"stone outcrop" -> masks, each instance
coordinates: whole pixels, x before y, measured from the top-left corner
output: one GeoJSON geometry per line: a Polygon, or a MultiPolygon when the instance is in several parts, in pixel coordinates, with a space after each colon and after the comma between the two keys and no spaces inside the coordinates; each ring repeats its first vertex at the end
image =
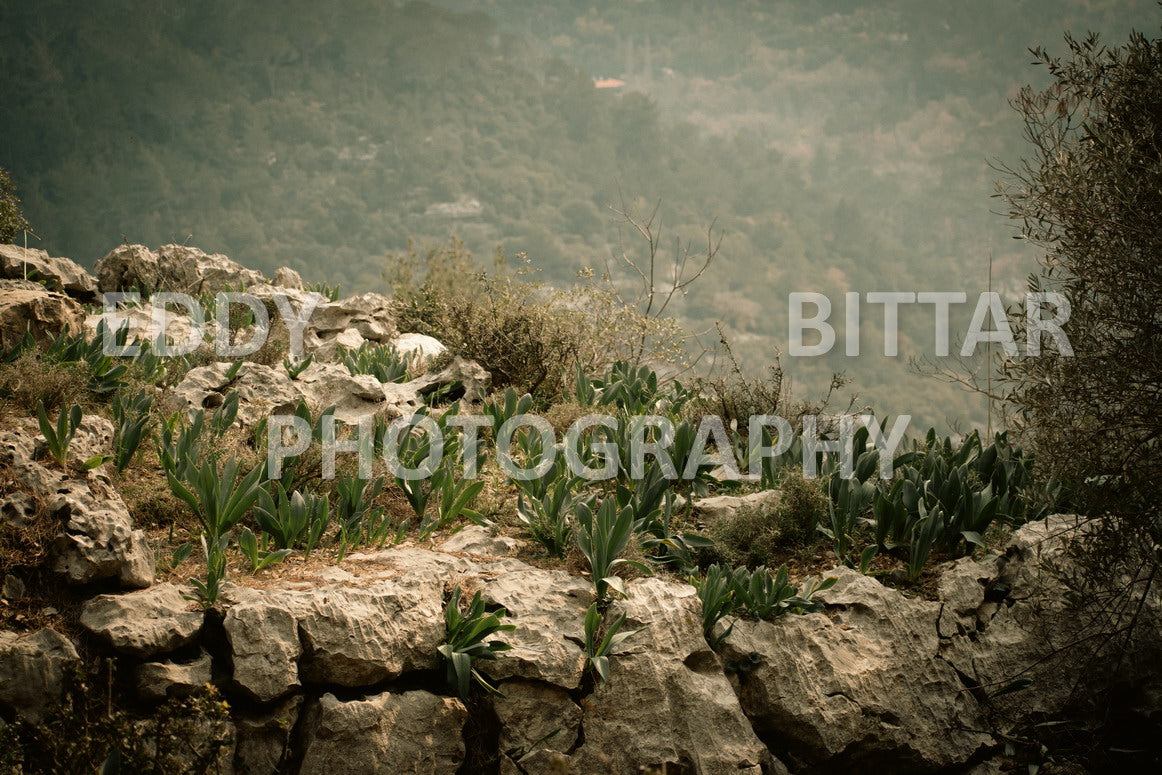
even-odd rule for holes
{"type": "Polygon", "coordinates": [[[230,288],[240,290],[265,279],[261,273],[247,268],[221,254],[207,254],[196,248],[172,244],[162,246],[156,253],[144,246],[124,244],[117,247],[97,262],[95,268],[100,292],[138,291],[146,295],[161,291],[191,294],[214,293],[230,288]]]}
{"type": "Polygon", "coordinates": [[[12,244],[0,244],[0,277],[8,279],[29,279],[42,283],[47,289],[61,292],[83,302],[95,301],[98,294],[97,280],[74,261],[61,257],[50,257],[46,251],[35,249],[28,249],[12,244]]]}
{"type": "Polygon", "coordinates": [[[33,288],[18,280],[0,280],[0,350],[9,350],[21,343],[27,332],[38,344],[47,344],[67,330],[79,334],[83,329],[84,317],[80,305],[69,296],[39,288],[33,288]]]}
{"type": "Polygon", "coordinates": [[[80,623],[85,629],[118,651],[127,655],[145,658],[167,653],[193,642],[202,628],[203,613],[194,610],[179,587],[166,583],[145,590],[119,595],[100,595],[87,601],[82,608],[80,623]]]}
{"type": "Polygon", "coordinates": [[[60,701],[65,690],[69,670],[79,665],[80,660],[75,647],[69,639],[54,630],[45,628],[32,633],[20,635],[12,632],[0,631],[0,707],[10,708],[18,718],[34,724],[39,722],[47,712],[55,708],[60,701]]]}
{"type": "Polygon", "coordinates": [[[937,631],[940,604],[907,597],[847,568],[832,571],[839,579],[834,588],[819,595],[828,605],[823,613],[784,617],[774,622],[738,621],[723,648],[723,658],[745,667],[738,674],[740,700],[749,718],[772,745],[785,745],[789,753],[809,765],[831,767],[844,760],[854,767],[894,766],[903,770],[934,771],[966,761],[991,741],[987,736],[963,730],[986,728],[978,703],[965,688],[955,670],[939,657],[940,641],[937,631]]]}
{"type": "Polygon", "coordinates": [[[347,772],[422,773],[426,775],[454,775],[464,761],[465,751],[462,730],[467,719],[467,710],[459,700],[435,695],[425,691],[410,691],[397,694],[388,692],[359,700],[344,702],[326,693],[315,707],[308,709],[306,747],[299,775],[330,775],[339,761],[347,772]]]}
{"type": "MultiPolygon", "coordinates": [[[[39,518],[58,520],[62,528],[52,542],[52,567],[70,583],[85,584],[106,579],[117,579],[123,587],[144,587],[153,583],[155,560],[153,550],[143,532],[135,528],[128,510],[105,471],[98,469],[86,472],[83,478],[75,478],[34,461],[39,443],[29,430],[0,431],[0,455],[17,474],[25,490],[6,495],[0,510],[9,521],[26,525],[39,518]],[[43,514],[36,508],[37,502],[43,507],[43,514]]],[[[76,460],[78,451],[87,456],[108,450],[108,435],[112,432],[107,420],[95,417],[82,423],[76,437],[76,448],[70,448],[70,455],[76,460]]]]}

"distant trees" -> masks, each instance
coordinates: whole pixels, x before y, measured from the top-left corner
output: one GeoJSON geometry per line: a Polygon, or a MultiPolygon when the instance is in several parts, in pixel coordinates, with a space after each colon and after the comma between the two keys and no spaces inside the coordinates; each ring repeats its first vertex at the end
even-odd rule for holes
{"type": "Polygon", "coordinates": [[[1124,45],[1103,47],[1093,34],[1081,41],[1067,37],[1069,56],[1055,59],[1039,48],[1032,51],[1054,80],[1045,90],[1024,89],[1013,105],[1020,111],[1033,152],[1002,186],[1002,195],[1011,207],[1010,216],[1022,222],[1022,237],[1045,249],[1039,275],[1030,279],[1031,288],[1063,292],[1073,308],[1066,328],[1074,353],[1070,357],[1048,344],[1039,354],[1009,362],[1005,369],[1023,429],[1038,450],[1039,466],[1073,488],[1076,505],[1090,513],[1120,514],[1161,543],[1162,421],[1162,206],[1162,41],[1134,33],[1124,45]]]}
{"type": "Polygon", "coordinates": [[[30,228],[28,223],[23,216],[20,207],[20,201],[16,194],[16,190],[8,172],[0,167],[0,243],[6,243],[14,241],[17,235],[30,228]]]}

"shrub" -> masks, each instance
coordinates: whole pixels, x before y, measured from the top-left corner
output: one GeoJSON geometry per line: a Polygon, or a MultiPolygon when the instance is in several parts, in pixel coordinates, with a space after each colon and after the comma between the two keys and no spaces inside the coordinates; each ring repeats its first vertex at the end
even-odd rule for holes
{"type": "Polygon", "coordinates": [[[460,242],[454,240],[446,246],[421,253],[412,245],[406,253],[389,256],[389,277],[396,303],[397,323],[401,329],[436,336],[454,353],[478,362],[492,374],[493,388],[513,387],[521,393],[530,393],[544,406],[565,393],[578,365],[586,373],[593,373],[626,356],[637,362],[654,359],[678,361],[684,337],[675,321],[643,314],[634,305],[623,302],[609,284],[580,284],[561,291],[528,279],[529,266],[511,270],[499,252],[492,272],[481,270],[460,242]]]}
{"type": "Polygon", "coordinates": [[[0,243],[14,242],[17,236],[26,230],[30,230],[29,224],[22,214],[20,206],[20,200],[16,193],[16,188],[8,172],[0,167],[0,243]]]}
{"type": "Polygon", "coordinates": [[[63,405],[75,403],[83,396],[85,373],[82,365],[77,363],[57,363],[46,359],[36,352],[22,352],[13,361],[0,366],[0,395],[9,400],[17,407],[31,414],[35,412],[38,401],[43,402],[47,411],[54,411],[63,405]]]}

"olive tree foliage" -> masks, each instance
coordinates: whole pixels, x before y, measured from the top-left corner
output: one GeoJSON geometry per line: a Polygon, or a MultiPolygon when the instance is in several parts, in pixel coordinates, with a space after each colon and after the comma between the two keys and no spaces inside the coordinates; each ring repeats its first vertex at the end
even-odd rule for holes
{"type": "Polygon", "coordinates": [[[28,222],[24,219],[20,207],[20,201],[16,194],[15,187],[8,172],[0,167],[0,243],[8,243],[14,241],[17,235],[30,228],[28,222]]]}
{"type": "Polygon", "coordinates": [[[1002,368],[1020,431],[1038,454],[1038,468],[1064,484],[1076,508],[1093,515],[1114,514],[1145,530],[1156,544],[1161,538],[1159,484],[1162,480],[1162,152],[1162,41],[1135,32],[1121,46],[1103,46],[1093,33],[1082,41],[1067,36],[1068,55],[1054,58],[1041,49],[1032,49],[1037,64],[1046,67],[1052,83],[1041,91],[1026,87],[1013,104],[1022,115],[1032,154],[1015,169],[1007,169],[998,193],[1010,206],[1009,216],[1021,223],[1021,237],[1043,249],[1040,272],[1029,279],[1030,289],[1062,292],[1072,304],[1066,331],[1072,346],[1072,355],[1058,351],[1047,338],[1041,351],[1006,361],[1002,368]]]}

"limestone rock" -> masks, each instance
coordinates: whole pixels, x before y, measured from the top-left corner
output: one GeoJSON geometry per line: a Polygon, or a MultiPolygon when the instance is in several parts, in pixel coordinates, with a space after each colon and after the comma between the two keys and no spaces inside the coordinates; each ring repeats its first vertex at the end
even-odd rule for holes
{"type": "Polygon", "coordinates": [[[433,695],[425,691],[412,691],[399,694],[385,693],[350,702],[342,702],[333,695],[325,694],[317,706],[311,709],[305,751],[299,775],[330,775],[339,761],[347,772],[440,775],[452,775],[460,769],[465,753],[462,731],[468,713],[460,700],[433,695]]]}
{"type": "Polygon", "coordinates": [[[0,277],[11,279],[34,278],[39,281],[47,281],[47,285],[50,289],[59,291],[85,302],[94,301],[97,297],[98,289],[96,279],[79,265],[70,259],[61,257],[50,257],[46,251],[35,249],[28,249],[12,244],[0,244],[0,277]]]}
{"type": "Polygon", "coordinates": [[[501,726],[499,749],[517,760],[536,749],[567,752],[576,744],[582,719],[582,710],[564,690],[535,682],[513,680],[504,682],[501,688],[506,697],[494,699],[493,705],[501,726]]]}
{"type": "Polygon", "coordinates": [[[259,702],[267,702],[278,698],[299,685],[297,661],[302,653],[295,619],[285,608],[262,601],[253,601],[233,606],[229,609],[224,620],[224,627],[230,643],[234,669],[234,680],[246,693],[259,702]]]}
{"type": "Polygon", "coordinates": [[[392,340],[397,333],[390,301],[387,297],[374,293],[366,293],[319,305],[314,311],[307,326],[304,342],[308,353],[315,352],[323,360],[337,358],[337,344],[357,346],[365,341],[377,343],[386,343],[392,340]],[[336,338],[342,335],[344,339],[337,343],[336,338]]]}
{"type": "Polygon", "coordinates": [[[156,343],[164,333],[166,345],[184,351],[192,346],[193,350],[212,346],[206,339],[213,339],[218,329],[216,321],[202,310],[202,324],[200,332],[196,328],[195,321],[187,314],[178,311],[180,307],[155,307],[147,301],[138,305],[121,307],[89,315],[85,318],[84,324],[87,335],[91,337],[96,336],[100,323],[104,321],[107,331],[113,335],[123,326],[128,325],[127,343],[140,342],[156,343]]]}
{"type": "Polygon", "coordinates": [[[584,744],[569,758],[576,772],[636,773],[643,770],[712,773],[759,773],[763,766],[778,768],[750,725],[716,655],[710,650],[701,632],[701,605],[692,587],[651,578],[631,582],[628,586],[629,598],[616,605],[627,614],[626,629],[644,629],[622,644],[621,651],[611,657],[611,679],[584,703],[584,744]]]}
{"type": "Polygon", "coordinates": [[[179,587],[167,583],[144,590],[120,595],[100,595],[84,603],[80,619],[81,625],[119,651],[137,657],[146,658],[172,651],[192,642],[201,630],[203,619],[202,612],[189,610],[190,604],[183,596],[179,587]]]}
{"type": "Polygon", "coordinates": [[[65,529],[54,541],[54,569],[72,583],[81,584],[108,578],[118,578],[123,587],[146,587],[153,583],[155,571],[155,556],[151,545],[143,532],[134,528],[128,509],[107,478],[100,471],[90,471],[85,480],[73,479],[62,481],[55,490],[55,494],[41,493],[42,499],[48,499],[49,511],[65,521],[65,529]]]}
{"type": "MultiPolygon", "coordinates": [[[[989,700],[1010,728],[1066,716],[1073,690],[1080,688],[1100,694],[1127,689],[1142,697],[1154,696],[1162,687],[1158,666],[1162,657],[1162,597],[1155,591],[1125,612],[1122,621],[1114,613],[1105,625],[1112,629],[1124,625],[1132,614],[1138,617],[1134,641],[1125,645],[1114,675],[1104,668],[1113,668],[1115,660],[1090,660],[1087,648],[1065,646],[1093,639],[1092,619],[1071,610],[1069,591],[1063,579],[1080,570],[1070,548],[1085,539],[1092,526],[1074,515],[1056,515],[1027,524],[1015,532],[1001,555],[983,566],[953,565],[944,575],[938,589],[949,613],[947,624],[942,617],[942,657],[973,681],[994,691],[1019,677],[1032,682],[1027,690],[998,695],[989,700]]],[[[1119,588],[1131,581],[1127,578],[1119,582],[1119,588]]],[[[1147,588],[1140,578],[1138,589],[1147,588]]]]}
{"type": "Polygon", "coordinates": [[[301,275],[295,270],[284,266],[276,269],[270,283],[273,286],[288,289],[301,291],[305,289],[301,275]]]}
{"type": "Polygon", "coordinates": [[[405,383],[404,387],[411,389],[422,395],[427,395],[455,383],[459,384],[459,389],[452,399],[461,398],[468,403],[480,402],[488,395],[491,385],[491,374],[474,361],[456,357],[448,366],[436,373],[427,374],[405,383]]]}
{"type": "Polygon", "coordinates": [[[28,331],[39,344],[48,343],[65,331],[78,332],[83,330],[83,314],[79,304],[67,296],[42,289],[37,290],[6,287],[2,284],[13,281],[0,281],[0,350],[12,349],[21,342],[28,331]]]}
{"type": "Polygon", "coordinates": [[[469,525],[456,532],[443,542],[441,550],[447,552],[461,552],[489,557],[498,557],[514,555],[525,542],[508,536],[500,535],[493,535],[489,529],[478,525],[469,525]]]}
{"type": "Polygon", "coordinates": [[[827,605],[825,613],[785,616],[774,622],[739,621],[723,647],[723,658],[746,664],[755,653],[759,663],[741,675],[740,700],[755,726],[786,741],[792,755],[815,765],[873,768],[879,766],[930,772],[963,763],[991,739],[963,729],[984,729],[981,711],[950,665],[939,658],[937,627],[940,604],[907,598],[852,570],[841,567],[832,572],[840,578],[836,586],[820,595],[827,605]]]}
{"type": "Polygon", "coordinates": [[[385,385],[369,374],[352,375],[345,366],[333,363],[321,363],[315,362],[303,371],[294,382],[317,412],[335,405],[335,417],[344,422],[356,422],[361,418],[387,411],[394,417],[413,413],[422,403],[417,394],[403,385],[393,384],[385,385]]]}
{"type": "Polygon", "coordinates": [[[99,290],[103,293],[135,290],[148,294],[159,289],[159,271],[157,254],[142,245],[130,245],[124,244],[118,246],[96,262],[95,268],[99,290]]]}
{"type": "Polygon", "coordinates": [[[277,697],[296,686],[299,681],[353,687],[370,686],[414,670],[433,669],[439,666],[436,648],[444,637],[443,604],[443,576],[405,573],[396,578],[360,577],[361,585],[309,583],[303,589],[255,590],[229,584],[225,595],[235,603],[226,628],[238,663],[244,670],[235,677],[247,692],[259,698],[277,697]],[[274,628],[264,650],[260,640],[262,627],[269,622],[274,628]],[[281,609],[293,617],[294,630],[271,609],[281,609]],[[295,631],[302,649],[295,674],[295,631]]]}
{"type": "Polygon", "coordinates": [[[294,695],[279,704],[269,712],[254,716],[236,714],[234,718],[237,734],[234,758],[234,772],[238,775],[275,775],[286,757],[292,731],[297,721],[303,701],[303,695],[294,695]]]}
{"type": "Polygon", "coordinates": [[[143,663],[136,668],[135,675],[138,696],[147,701],[160,702],[168,698],[189,696],[210,682],[212,677],[212,660],[210,655],[203,650],[198,659],[190,663],[176,663],[171,661],[143,663]]]}
{"type": "Polygon", "coordinates": [[[54,630],[45,628],[30,634],[18,635],[12,632],[0,631],[0,704],[14,710],[17,717],[34,724],[38,722],[59,703],[66,685],[67,670],[79,664],[78,653],[69,639],[54,630]]]}
{"type": "Polygon", "coordinates": [[[583,580],[562,571],[544,571],[531,569],[508,572],[485,582],[481,596],[488,603],[505,607],[508,614],[507,623],[515,624],[517,629],[501,638],[513,649],[497,653],[498,659],[480,664],[481,671],[495,679],[520,678],[539,680],[569,690],[579,687],[587,659],[582,649],[584,614],[593,599],[592,587],[583,580]]]}
{"type": "Polygon", "coordinates": [[[221,292],[229,288],[240,290],[254,284],[263,282],[265,278],[259,271],[249,269],[221,254],[207,254],[197,248],[173,244],[160,246],[157,256],[162,289],[193,294],[221,292]]]}
{"type": "Polygon", "coordinates": [[[239,397],[238,421],[242,427],[250,427],[274,413],[291,414],[305,395],[297,382],[292,380],[284,373],[258,363],[244,361],[233,381],[227,379],[231,363],[219,362],[207,366],[191,369],[173,391],[175,396],[191,409],[220,406],[229,392],[236,391],[239,397]]]}
{"type": "Polygon", "coordinates": [[[399,353],[414,358],[422,367],[427,365],[445,353],[447,349],[438,339],[426,335],[414,333],[405,333],[397,336],[391,343],[399,353]]]}
{"type": "Polygon", "coordinates": [[[741,496],[724,495],[695,499],[693,507],[695,513],[704,523],[711,524],[733,518],[744,510],[751,509],[771,511],[777,508],[781,499],[781,490],[765,490],[741,496]]]}

